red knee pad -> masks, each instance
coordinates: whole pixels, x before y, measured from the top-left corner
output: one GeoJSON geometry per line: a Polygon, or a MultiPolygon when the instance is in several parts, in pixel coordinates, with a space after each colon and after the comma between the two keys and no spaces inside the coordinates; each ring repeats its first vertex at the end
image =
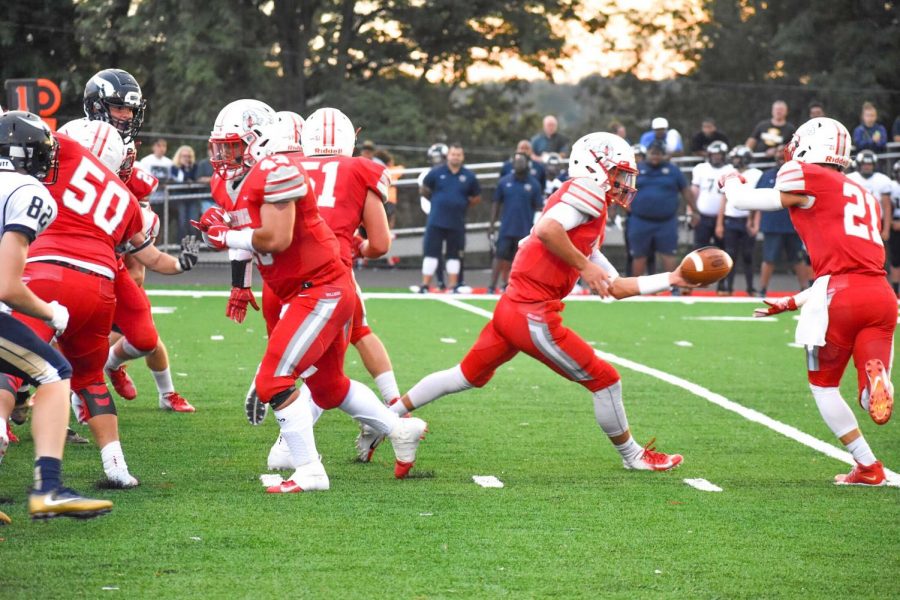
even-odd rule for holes
{"type": "Polygon", "coordinates": [[[603,366],[598,369],[592,369],[593,379],[585,382],[579,382],[592,393],[606,388],[615,384],[622,379],[614,367],[605,361],[601,361],[603,366]]]}
{"type": "Polygon", "coordinates": [[[149,326],[144,326],[137,328],[133,331],[126,334],[125,338],[131,346],[140,352],[145,353],[149,353],[155,350],[158,344],[159,338],[157,331],[151,320],[149,326]]]}
{"type": "Polygon", "coordinates": [[[345,376],[341,377],[337,382],[319,379],[315,375],[304,381],[310,389],[312,398],[316,405],[326,410],[337,408],[344,400],[347,396],[350,386],[350,380],[345,376]]]}
{"type": "Polygon", "coordinates": [[[486,385],[493,377],[495,370],[486,371],[479,365],[474,363],[478,362],[471,353],[466,355],[460,364],[460,368],[465,378],[473,387],[480,388],[486,385]]]}

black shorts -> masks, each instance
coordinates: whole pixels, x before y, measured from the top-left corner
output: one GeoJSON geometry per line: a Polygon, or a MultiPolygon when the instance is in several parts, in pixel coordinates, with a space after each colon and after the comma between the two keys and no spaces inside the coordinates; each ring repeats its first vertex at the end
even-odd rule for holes
{"type": "Polygon", "coordinates": [[[521,238],[513,236],[502,236],[496,241],[495,250],[495,255],[499,260],[512,261],[514,258],[518,248],[518,243],[521,238]]]}
{"type": "Polygon", "coordinates": [[[434,258],[440,258],[445,244],[446,244],[446,259],[460,259],[465,248],[465,229],[451,229],[434,226],[426,226],[423,243],[424,247],[424,256],[434,258]]]}
{"type": "Polygon", "coordinates": [[[35,386],[45,383],[51,383],[71,378],[72,370],[68,361],[55,349],[41,339],[27,326],[8,314],[0,313],[0,373],[16,376],[35,386]]]}

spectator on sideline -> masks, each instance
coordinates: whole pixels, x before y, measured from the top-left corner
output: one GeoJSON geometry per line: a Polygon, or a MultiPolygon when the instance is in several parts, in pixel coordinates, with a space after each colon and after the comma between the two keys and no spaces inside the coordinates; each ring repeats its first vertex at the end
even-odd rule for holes
{"type": "Polygon", "coordinates": [[[672,271],[677,267],[678,233],[678,215],[682,197],[691,210],[696,211],[693,194],[679,168],[667,160],[663,142],[653,142],[648,149],[647,160],[638,165],[637,192],[630,206],[627,233],[629,249],[632,259],[632,276],[644,275],[652,248],[661,255],[664,271],[672,271]]]}
{"type": "MultiPolygon", "coordinates": [[[[763,260],[761,268],[759,297],[765,297],[777,262],[782,253],[797,277],[799,290],[803,290],[810,278],[802,242],[794,227],[787,209],[775,211],[757,211],[755,217],[758,221],[759,230],[763,233],[763,260]]],[[[779,146],[774,153],[776,165],[762,173],[756,187],[761,188],[774,188],[777,173],[784,161],[783,146],[779,146]]]]}
{"type": "MultiPolygon", "coordinates": [[[[546,184],[545,165],[540,161],[532,159],[533,149],[531,142],[523,139],[518,142],[514,155],[503,163],[500,173],[501,178],[513,172],[513,158],[518,154],[524,154],[529,157],[529,162],[528,169],[531,176],[537,179],[542,189],[546,184]]],[[[548,156],[554,153],[547,153],[548,156]]]]}
{"type": "Polygon", "coordinates": [[[646,159],[647,150],[646,146],[640,143],[632,144],[632,150],[635,155],[636,164],[642,162],[646,159]]]}
{"type": "Polygon", "coordinates": [[[510,267],[521,239],[528,236],[535,221],[535,214],[541,211],[544,201],[543,190],[538,180],[529,173],[530,153],[516,153],[512,159],[513,171],[500,178],[495,189],[488,231],[488,236],[495,249],[495,256],[488,293],[495,293],[499,280],[504,288],[508,280],[510,267]],[[500,225],[498,236],[494,237],[495,225],[499,216],[500,225]]]}
{"type": "Polygon", "coordinates": [[[446,244],[446,259],[447,285],[456,293],[461,267],[461,261],[465,247],[465,217],[467,209],[481,201],[481,189],[475,174],[463,166],[465,156],[461,144],[455,143],[449,146],[446,164],[432,168],[425,177],[420,190],[422,195],[430,200],[430,211],[428,215],[423,243],[424,251],[421,293],[427,293],[446,244]]]}
{"type": "Polygon", "coordinates": [[[752,133],[745,143],[746,147],[755,152],[763,152],[769,157],[773,156],[777,146],[788,143],[796,130],[795,125],[787,121],[788,105],[782,100],[777,100],[772,104],[771,113],[771,118],[760,121],[754,128],[752,133]]]}
{"type": "Polygon", "coordinates": [[[683,152],[683,143],[681,135],[677,130],[669,128],[669,124],[666,118],[660,117],[656,117],[651,122],[651,130],[642,134],[639,143],[648,148],[655,142],[663,143],[666,154],[674,156],[680,156],[683,152]]]}
{"type": "MultiPolygon", "coordinates": [[[[393,155],[386,150],[382,149],[377,149],[372,160],[385,166],[391,180],[391,184],[388,190],[387,198],[384,203],[390,229],[393,230],[396,222],[398,193],[396,183],[402,176],[404,169],[403,165],[395,165],[395,161],[393,155]]],[[[396,266],[400,261],[400,257],[396,256],[389,252],[385,257],[389,265],[396,266]]],[[[392,240],[397,238],[392,231],[391,236],[392,240]]]]}
{"type": "MultiPolygon", "coordinates": [[[[195,152],[191,146],[183,145],[178,148],[175,153],[171,170],[171,183],[194,183],[197,179],[198,166],[195,160],[195,152]]],[[[178,217],[178,240],[189,234],[193,231],[190,225],[190,220],[198,220],[201,214],[201,200],[188,198],[175,201],[178,217]]]]}
{"type": "MultiPolygon", "coordinates": [[[[738,209],[723,195],[721,200],[716,229],[716,236],[723,239],[725,250],[733,259],[736,266],[739,261],[743,266],[747,294],[751,296],[755,294],[753,283],[754,274],[753,265],[753,253],[755,246],[755,239],[758,232],[758,222],[755,216],[749,211],[738,209]]],[[[742,176],[748,186],[755,187],[763,173],[759,169],[750,167],[753,157],[752,153],[747,146],[737,145],[728,154],[732,165],[742,176]]],[[[733,295],[736,270],[733,268],[725,279],[724,294],[733,295]]]]}
{"type": "Polygon", "coordinates": [[[364,140],[360,148],[360,156],[373,160],[376,151],[376,147],[375,143],[371,140],[364,140]]]}
{"type": "Polygon", "coordinates": [[[877,111],[874,105],[870,102],[865,102],[862,107],[861,114],[861,122],[854,130],[852,135],[853,145],[857,151],[868,150],[878,153],[886,151],[888,138],[887,131],[883,125],[877,123],[877,111]]]}
{"type": "MultiPolygon", "coordinates": [[[[197,163],[197,177],[196,181],[199,183],[210,183],[214,171],[210,161],[210,152],[208,147],[207,149],[207,157],[197,163]]],[[[211,196],[209,198],[205,198],[200,201],[201,209],[201,215],[215,204],[211,196]]]]}
{"type": "Polygon", "coordinates": [[[617,121],[613,121],[609,124],[608,131],[618,136],[627,141],[627,130],[625,126],[621,122],[617,121]]]}
{"type": "Polygon", "coordinates": [[[808,118],[810,119],[824,117],[826,116],[824,105],[818,100],[814,100],[808,104],[808,118]]]}
{"type": "Polygon", "coordinates": [[[706,149],[713,141],[721,141],[727,145],[729,143],[726,135],[717,129],[716,121],[710,117],[706,117],[701,123],[701,130],[693,136],[690,149],[693,155],[702,157],[706,157],[706,149]]]}
{"type": "Polygon", "coordinates": [[[567,156],[569,149],[569,143],[567,138],[558,132],[558,122],[555,116],[549,114],[543,118],[543,128],[542,132],[534,136],[530,142],[533,148],[532,159],[538,161],[542,161],[544,154],[555,152],[564,157],[567,156]]]}
{"type": "Polygon", "coordinates": [[[159,180],[160,185],[154,193],[150,197],[150,203],[157,204],[163,202],[165,194],[162,188],[170,182],[172,173],[173,161],[166,156],[167,148],[167,141],[162,138],[158,138],[153,142],[152,149],[152,153],[142,158],[139,162],[143,167],[159,180]]]}
{"type": "Polygon", "coordinates": [[[900,116],[897,116],[894,121],[892,128],[892,136],[894,142],[900,143],[900,116]]]}
{"type": "Polygon", "coordinates": [[[563,160],[557,153],[549,153],[544,163],[545,176],[544,197],[546,199],[556,191],[561,188],[563,183],[569,179],[567,169],[564,169],[563,160]]]}

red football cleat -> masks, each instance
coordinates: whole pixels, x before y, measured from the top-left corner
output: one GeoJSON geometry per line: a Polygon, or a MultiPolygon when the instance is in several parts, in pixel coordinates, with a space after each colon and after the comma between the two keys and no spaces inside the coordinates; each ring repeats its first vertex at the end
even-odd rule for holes
{"type": "Polygon", "coordinates": [[[655,437],[647,443],[642,454],[637,459],[630,461],[623,460],[623,465],[626,469],[633,470],[641,470],[664,471],[670,470],[680,465],[683,461],[683,456],[679,454],[667,454],[655,451],[655,437]]]}
{"type": "Polygon", "coordinates": [[[193,413],[196,409],[185,399],[176,392],[171,392],[160,396],[159,405],[160,409],[166,410],[170,410],[181,413],[193,413]]]}
{"type": "Polygon", "coordinates": [[[882,425],[888,422],[892,414],[893,402],[893,387],[887,376],[882,360],[874,359],[867,361],[865,366],[869,381],[869,392],[868,411],[873,421],[877,424],[882,425]]]}
{"type": "Polygon", "coordinates": [[[132,400],[136,398],[137,394],[136,388],[132,380],[126,371],[126,365],[122,365],[117,369],[112,370],[108,369],[104,369],[110,380],[117,394],[126,400],[132,400]]]}
{"type": "Polygon", "coordinates": [[[16,435],[11,428],[9,421],[7,421],[6,426],[6,430],[8,441],[11,443],[19,443],[19,439],[16,435]]]}
{"type": "Polygon", "coordinates": [[[886,479],[882,463],[877,461],[870,465],[866,466],[856,463],[856,465],[849,474],[839,474],[835,476],[835,485],[842,485],[881,486],[886,485],[886,479]]]}
{"type": "Polygon", "coordinates": [[[297,484],[291,480],[286,480],[275,486],[271,486],[266,489],[266,492],[272,494],[277,494],[300,493],[304,490],[297,484]]]}

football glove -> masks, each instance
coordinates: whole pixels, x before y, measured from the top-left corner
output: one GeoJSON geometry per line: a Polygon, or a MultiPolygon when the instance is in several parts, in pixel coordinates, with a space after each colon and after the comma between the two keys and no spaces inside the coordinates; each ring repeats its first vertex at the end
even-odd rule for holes
{"type": "Polygon", "coordinates": [[[182,271],[189,271],[196,265],[199,259],[199,242],[194,235],[184,236],[181,242],[181,252],[178,259],[182,271]]]}
{"type": "Polygon", "coordinates": [[[758,308],[754,309],[753,316],[758,318],[761,317],[765,317],[781,313],[787,311],[794,311],[798,309],[798,306],[794,297],[790,296],[777,299],[772,301],[768,300],[762,300],[769,308],[758,308]]]}
{"type": "Polygon", "coordinates": [[[251,288],[233,287],[226,307],[226,317],[235,322],[241,324],[246,318],[248,304],[256,311],[260,310],[251,288]]]}
{"type": "Polygon", "coordinates": [[[362,251],[362,247],[366,240],[359,234],[355,234],[353,238],[352,253],[352,257],[354,260],[358,259],[363,258],[362,251]]]}
{"type": "Polygon", "coordinates": [[[724,191],[725,187],[730,180],[735,179],[741,184],[746,183],[746,179],[737,171],[732,171],[718,178],[717,186],[720,192],[724,191]]]}
{"type": "Polygon", "coordinates": [[[52,312],[52,316],[47,322],[56,332],[58,336],[63,333],[68,326],[69,318],[69,312],[66,307],[60,304],[56,300],[49,303],[52,312]]]}

